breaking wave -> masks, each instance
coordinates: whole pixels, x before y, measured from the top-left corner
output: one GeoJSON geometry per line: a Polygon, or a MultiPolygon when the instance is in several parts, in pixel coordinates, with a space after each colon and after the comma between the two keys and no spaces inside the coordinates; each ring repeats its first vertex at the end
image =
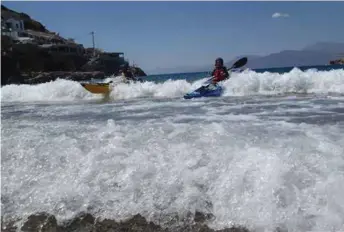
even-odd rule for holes
{"type": "MultiPolygon", "coordinates": [[[[338,94],[344,94],[344,70],[340,69],[328,71],[322,71],[312,70],[302,71],[299,69],[295,68],[289,72],[282,74],[266,72],[262,73],[258,73],[253,71],[245,71],[241,73],[232,74],[232,78],[221,84],[225,87],[224,96],[268,95],[275,94],[301,93],[338,94]]],[[[52,82],[35,85],[8,85],[1,88],[1,100],[5,102],[48,101],[69,101],[95,99],[99,99],[103,96],[91,94],[81,86],[78,82],[60,79],[52,82]]],[[[143,83],[127,84],[117,84],[113,89],[110,95],[111,99],[124,99],[145,98],[149,97],[154,98],[178,98],[200,86],[207,78],[204,78],[191,83],[186,80],[176,80],[170,79],[162,83],[156,83],[152,81],[148,81],[143,83]]]]}

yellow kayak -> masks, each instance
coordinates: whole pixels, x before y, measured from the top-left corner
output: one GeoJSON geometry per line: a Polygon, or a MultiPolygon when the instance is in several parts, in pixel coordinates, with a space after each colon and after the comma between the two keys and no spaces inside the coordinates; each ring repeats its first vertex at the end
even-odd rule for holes
{"type": "Polygon", "coordinates": [[[110,92],[110,88],[109,83],[80,83],[85,89],[94,94],[108,94],[110,92]]]}

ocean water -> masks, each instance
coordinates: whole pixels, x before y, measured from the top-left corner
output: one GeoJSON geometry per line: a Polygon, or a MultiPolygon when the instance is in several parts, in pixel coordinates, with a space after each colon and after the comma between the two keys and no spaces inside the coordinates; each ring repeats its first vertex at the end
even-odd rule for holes
{"type": "Polygon", "coordinates": [[[20,217],[22,223],[30,214],[43,211],[55,215],[59,223],[74,217],[80,212],[88,212],[100,217],[119,220],[128,218],[138,213],[156,223],[167,223],[171,215],[198,211],[214,214],[214,219],[207,224],[215,230],[240,224],[253,231],[274,231],[277,227],[290,231],[344,231],[344,68],[317,67],[309,69],[293,69],[279,72],[247,70],[241,73],[234,73],[230,79],[221,84],[225,87],[224,97],[183,100],[183,95],[201,85],[206,79],[202,73],[164,75],[147,77],[147,82],[128,85],[122,84],[117,86],[106,100],[83,89],[78,82],[61,80],[33,86],[25,85],[9,85],[1,88],[1,212],[6,222],[20,217]]]}

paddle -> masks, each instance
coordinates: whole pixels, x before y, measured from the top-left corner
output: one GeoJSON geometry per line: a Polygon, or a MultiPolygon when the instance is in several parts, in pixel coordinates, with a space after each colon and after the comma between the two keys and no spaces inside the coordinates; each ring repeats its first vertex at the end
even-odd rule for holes
{"type": "Polygon", "coordinates": [[[233,64],[231,68],[228,69],[228,71],[234,68],[239,68],[247,64],[248,59],[246,58],[248,57],[244,57],[240,59],[233,64]]]}

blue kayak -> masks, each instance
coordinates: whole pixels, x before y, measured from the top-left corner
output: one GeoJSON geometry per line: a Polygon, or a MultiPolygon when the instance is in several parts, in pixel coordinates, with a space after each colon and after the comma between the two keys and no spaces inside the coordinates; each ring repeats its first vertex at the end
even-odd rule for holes
{"type": "Polygon", "coordinates": [[[215,85],[211,84],[212,85],[203,86],[191,92],[184,95],[184,99],[198,98],[203,97],[218,97],[222,95],[223,89],[220,85],[216,84],[215,85]]]}

